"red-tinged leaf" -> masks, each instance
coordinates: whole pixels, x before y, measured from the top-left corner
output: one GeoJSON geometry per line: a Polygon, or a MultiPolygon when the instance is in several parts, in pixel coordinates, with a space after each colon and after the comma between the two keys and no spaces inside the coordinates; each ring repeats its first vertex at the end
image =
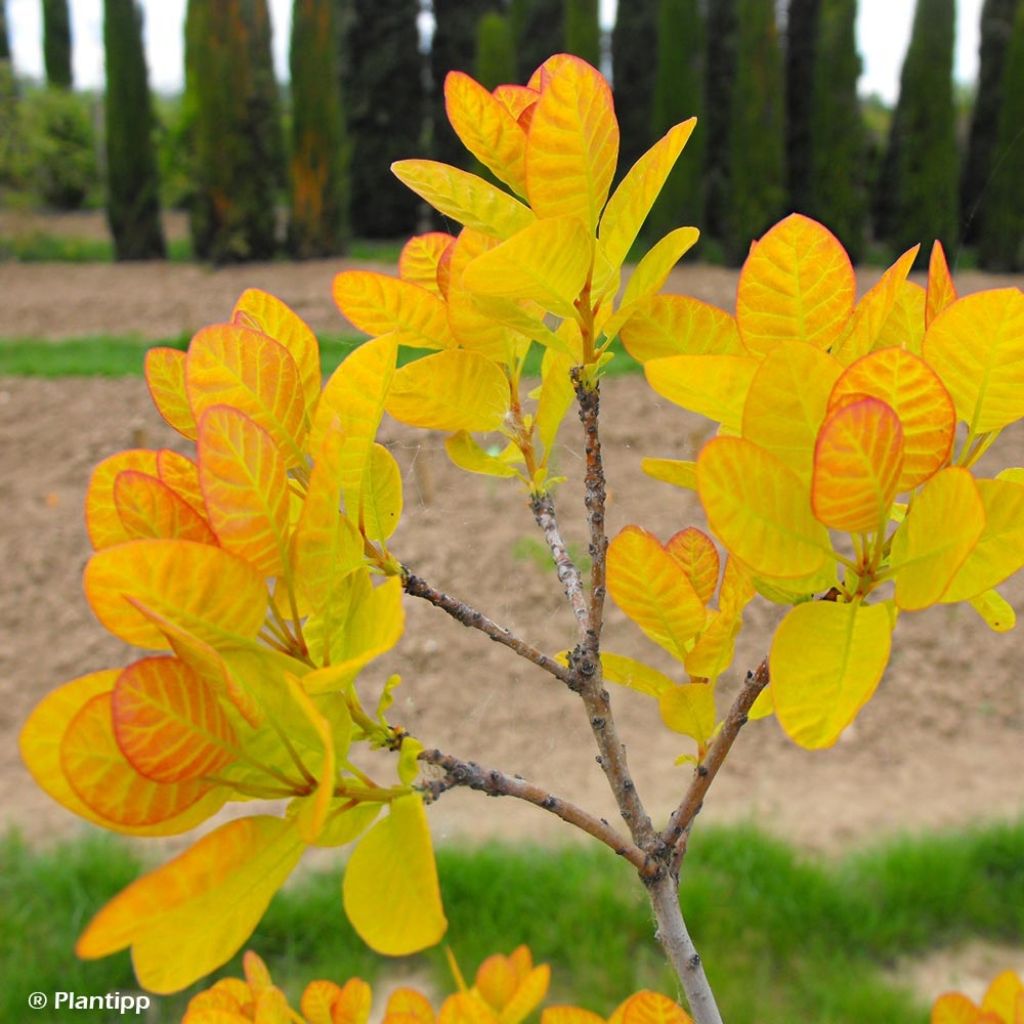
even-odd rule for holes
{"type": "Polygon", "coordinates": [[[935,240],[930,254],[925,317],[925,327],[929,326],[934,319],[958,298],[941,241],[935,240]]]}
{"type": "Polygon", "coordinates": [[[414,236],[404,245],[399,258],[398,268],[400,277],[406,281],[424,288],[438,297],[442,297],[442,291],[438,282],[439,263],[445,251],[456,239],[451,235],[443,232],[431,232],[425,234],[414,236]]]}
{"type": "Polygon", "coordinates": [[[822,225],[800,214],[793,214],[777,224],[757,242],[741,271],[737,294],[737,318],[744,343],[753,352],[764,355],[783,340],[798,340],[826,350],[842,337],[852,312],[855,293],[855,277],[848,255],[835,237],[822,225]]]}
{"type": "Polygon", "coordinates": [[[453,219],[464,226],[501,239],[507,238],[526,227],[535,219],[533,211],[509,194],[477,176],[442,163],[428,160],[402,160],[391,165],[392,172],[409,188],[445,216],[453,219]]]}
{"type": "Polygon", "coordinates": [[[504,84],[496,87],[492,94],[518,122],[528,110],[535,105],[540,96],[539,91],[528,87],[511,84],[504,84]]]}
{"type": "Polygon", "coordinates": [[[952,395],[958,414],[974,435],[997,430],[1024,416],[1024,294],[1016,287],[977,292],[957,300],[938,315],[928,328],[923,347],[924,358],[939,376],[952,395]]]}
{"type": "Polygon", "coordinates": [[[545,1007],[541,1015],[541,1024],[605,1024],[604,1018],[593,1012],[576,1006],[561,1006],[557,1005],[545,1007]]]}
{"type": "Polygon", "coordinates": [[[628,999],[622,1008],[619,1024],[693,1024],[692,1020],[686,1012],[668,997],[656,992],[642,990],[628,999]]]}
{"type": "Polygon", "coordinates": [[[351,978],[345,984],[332,1008],[331,1024],[365,1024],[369,1018],[372,1002],[372,994],[370,986],[364,981],[358,978],[351,978]]]}
{"type": "Polygon", "coordinates": [[[252,950],[247,950],[243,955],[243,972],[248,986],[253,995],[257,997],[274,987],[270,972],[262,958],[252,950]]]}
{"type": "Polygon", "coordinates": [[[332,981],[324,980],[314,980],[307,985],[301,997],[300,1008],[303,1017],[307,1020],[308,1024],[333,1024],[331,1010],[341,993],[341,987],[332,981]]]}
{"type": "Polygon", "coordinates": [[[245,414],[230,406],[214,406],[204,411],[199,421],[198,451],[200,480],[211,525],[223,546],[243,558],[266,576],[282,576],[288,563],[289,511],[289,491],[285,460],[269,434],[245,414]]]}
{"type": "Polygon", "coordinates": [[[823,567],[831,551],[826,528],[813,518],[807,485],[779,459],[743,438],[719,437],[708,443],[702,451],[697,463],[698,491],[711,528],[730,552],[757,574],[777,578],[798,578],[813,574],[823,567]]]}
{"type": "Polygon", "coordinates": [[[137,978],[143,987],[160,994],[178,991],[225,963],[248,939],[277,889],[282,885],[302,854],[303,847],[292,822],[267,815],[231,821],[206,835],[185,852],[129,885],[94,917],[77,942],[77,955],[91,960],[130,946],[137,978]]]}
{"type": "Polygon", "coordinates": [[[673,295],[653,295],[637,302],[619,332],[627,351],[640,362],[667,356],[686,354],[693,355],[713,354],[724,355],[741,355],[744,351],[735,319],[720,309],[687,296],[673,295]]]}
{"type": "Polygon", "coordinates": [[[155,406],[167,423],[189,440],[194,440],[196,436],[196,426],[195,419],[186,390],[185,377],[186,353],[180,350],[164,347],[153,347],[147,351],[144,362],[144,373],[149,391],[155,406]]]}
{"type": "Polygon", "coordinates": [[[637,526],[627,526],[610,542],[607,555],[608,592],[619,607],[649,638],[681,661],[685,658],[689,643],[705,624],[706,610],[683,566],[662,545],[655,536],[637,526]]]}
{"type": "Polygon", "coordinates": [[[630,168],[610,198],[600,223],[600,248],[612,268],[621,266],[696,125],[696,118],[691,118],[675,125],[630,168]]]}
{"type": "Polygon", "coordinates": [[[835,354],[843,364],[847,365],[870,352],[875,348],[883,327],[895,307],[901,288],[912,268],[920,248],[919,243],[903,254],[882,276],[878,283],[865,294],[858,304],[849,325],[848,332],[836,348],[835,354]]]}
{"type": "Polygon", "coordinates": [[[248,416],[271,436],[290,466],[299,465],[303,459],[302,445],[307,428],[306,405],[297,364],[286,348],[266,335],[241,326],[219,325],[201,330],[192,340],[186,364],[186,384],[193,411],[198,421],[206,410],[217,405],[231,406],[248,416]]]}
{"type": "Polygon", "coordinates": [[[957,421],[952,399],[936,373],[921,358],[897,348],[888,348],[867,355],[849,366],[835,384],[829,400],[830,409],[857,396],[869,396],[882,400],[895,411],[902,425],[904,442],[904,463],[898,487],[900,492],[915,488],[927,480],[948,461],[957,421]]]}
{"type": "Polygon", "coordinates": [[[212,785],[199,779],[170,783],[156,782],[140,774],[127,759],[116,742],[112,721],[112,694],[104,693],[91,698],[72,719],[60,743],[61,770],[79,798],[108,823],[108,827],[154,825],[179,816],[213,789],[212,785]]]}
{"type": "Polygon", "coordinates": [[[115,739],[123,754],[138,772],[155,782],[174,783],[214,774],[236,757],[236,734],[213,689],[178,658],[154,657],[138,661],[121,673],[114,687],[111,706],[115,739]]]}
{"type": "Polygon", "coordinates": [[[831,528],[852,533],[872,533],[886,525],[890,507],[897,491],[904,459],[903,433],[899,418],[890,406],[876,398],[866,397],[835,408],[828,416],[819,433],[815,449],[811,493],[812,508],[818,520],[831,528]]]}
{"type": "Polygon", "coordinates": [[[577,218],[593,233],[596,229],[616,168],[619,144],[619,133],[609,84],[597,70],[578,58],[562,55],[559,63],[549,65],[550,77],[532,114],[526,149],[527,194],[532,208],[539,218],[569,216],[577,218]]]}
{"type": "Polygon", "coordinates": [[[449,122],[467,149],[498,178],[521,196],[526,196],[526,170],[525,166],[526,134],[513,114],[486,89],[473,79],[459,71],[450,71],[444,81],[445,106],[449,122]]]}
{"type": "Polygon", "coordinates": [[[130,449],[108,457],[97,464],[92,473],[85,497],[85,522],[90,541],[96,551],[132,539],[121,520],[114,497],[115,482],[119,474],[125,471],[134,470],[153,476],[158,474],[158,452],[146,449],[130,449]]]}
{"type": "Polygon", "coordinates": [[[223,549],[184,540],[134,540],[98,552],[91,557],[84,574],[84,589],[91,608],[105,628],[129,644],[154,649],[166,649],[170,646],[164,634],[130,603],[131,598],[202,639],[215,644],[226,638],[255,638],[265,618],[268,597],[264,579],[249,563],[223,549]]]}
{"type": "MultiPolygon", "coordinates": [[[[114,827],[112,823],[98,814],[78,796],[62,769],[60,748],[65,733],[82,708],[97,696],[110,694],[121,670],[111,669],[82,676],[52,691],[37,705],[22,729],[19,739],[19,748],[22,759],[35,781],[49,796],[81,818],[106,828],[114,827]]],[[[188,831],[217,811],[224,802],[228,791],[218,788],[176,817],[152,825],[116,826],[119,832],[131,835],[171,835],[188,831]]]]}
{"type": "Polygon", "coordinates": [[[548,87],[553,76],[563,70],[573,62],[580,59],[570,54],[562,53],[557,53],[551,55],[534,70],[527,82],[527,88],[540,94],[548,87]]]}
{"type": "Polygon", "coordinates": [[[419,285],[383,274],[367,271],[344,271],[335,277],[333,287],[334,300],[342,313],[358,328],[373,336],[391,335],[397,344],[418,348],[441,349],[453,347],[454,341],[448,323],[445,305],[439,296],[419,285]]]}
{"type": "Polygon", "coordinates": [[[978,488],[969,471],[958,467],[949,467],[934,475],[914,498],[906,517],[893,537],[890,560],[895,583],[895,602],[900,609],[910,611],[923,609],[941,600],[958,571],[974,548],[984,529],[985,512],[978,488]]]}
{"type": "Polygon", "coordinates": [[[206,511],[199,478],[198,467],[190,458],[171,449],[160,449],[157,454],[157,474],[162,482],[183,499],[198,513],[205,519],[206,511]]]}
{"type": "Polygon", "coordinates": [[[666,542],[665,549],[681,566],[692,584],[697,595],[705,605],[711,601],[718,583],[720,564],[718,552],[712,540],[702,531],[694,527],[688,527],[674,535],[666,542]]]}
{"type": "Polygon", "coordinates": [[[134,469],[120,472],[115,480],[114,499],[127,539],[159,538],[188,540],[216,545],[218,541],[207,521],[193,507],[158,478],[134,469]]]}
{"type": "Polygon", "coordinates": [[[318,340],[312,329],[286,304],[274,296],[259,289],[246,289],[239,298],[233,311],[233,318],[235,322],[262,332],[277,341],[289,351],[298,367],[308,414],[312,416],[321,390],[322,378],[318,340]]]}

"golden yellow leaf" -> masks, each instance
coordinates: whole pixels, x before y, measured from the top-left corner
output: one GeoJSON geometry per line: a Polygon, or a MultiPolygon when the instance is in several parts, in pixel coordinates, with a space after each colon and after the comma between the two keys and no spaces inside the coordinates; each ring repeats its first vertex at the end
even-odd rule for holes
{"type": "Polygon", "coordinates": [[[669,729],[693,739],[697,742],[700,753],[704,752],[716,726],[714,687],[712,683],[691,681],[664,691],[659,697],[659,709],[662,720],[669,729]]]}
{"type": "Polygon", "coordinates": [[[930,254],[925,318],[925,328],[946,308],[959,298],[951,276],[943,247],[941,241],[935,240],[930,254]]]}
{"type": "Polygon", "coordinates": [[[467,431],[460,431],[445,439],[445,450],[452,462],[461,469],[475,473],[503,478],[515,477],[520,474],[514,465],[500,457],[482,449],[467,431]]]}
{"type": "Polygon", "coordinates": [[[969,599],[969,603],[990,629],[995,632],[1006,632],[1012,630],[1016,624],[1016,613],[1013,607],[996,590],[989,590],[969,599]]]}
{"type": "Polygon", "coordinates": [[[759,362],[754,358],[744,355],[676,355],[650,359],[645,363],[644,370],[648,383],[659,394],[673,403],[720,423],[729,431],[738,433],[741,427],[744,404],[759,362]]]}
{"type": "Polygon", "coordinates": [[[445,251],[456,239],[446,232],[430,232],[414,236],[405,243],[400,254],[398,264],[399,276],[404,280],[424,288],[438,297],[443,297],[438,280],[438,268],[445,251]]]}
{"type": "Polygon", "coordinates": [[[333,285],[333,297],[340,311],[359,329],[373,336],[390,335],[397,344],[415,348],[440,349],[453,347],[455,342],[450,330],[445,304],[438,295],[417,284],[376,272],[351,270],[336,274],[333,285]]]}
{"type": "Polygon", "coordinates": [[[602,651],[600,656],[605,680],[622,685],[656,699],[676,686],[676,682],[656,669],[634,659],[608,652],[602,651]]]}
{"type": "Polygon", "coordinates": [[[630,309],[628,319],[622,324],[619,333],[628,352],[640,362],[671,355],[741,355],[745,352],[735,319],[720,309],[687,296],[673,295],[653,295],[638,301],[630,309]]]}
{"type": "Polygon", "coordinates": [[[931,1011],[930,1024],[981,1024],[982,1014],[981,1009],[962,993],[948,993],[939,997],[934,1004],[931,1011]]]}
{"type": "Polygon", "coordinates": [[[98,550],[133,539],[122,521],[114,497],[115,482],[120,473],[132,469],[155,477],[158,473],[158,452],[146,449],[130,449],[110,456],[98,463],[92,471],[85,499],[85,519],[86,529],[94,549],[98,550]]]}
{"type": "Polygon", "coordinates": [[[195,440],[195,418],[186,392],[185,381],[185,371],[186,353],[180,350],[160,346],[151,348],[145,353],[144,370],[147,385],[154,404],[167,423],[189,440],[195,440]]]}
{"type": "Polygon", "coordinates": [[[692,227],[680,227],[667,234],[648,251],[637,265],[628,280],[621,303],[622,307],[628,306],[637,301],[659,291],[663,286],[671,271],[682,257],[698,240],[700,236],[699,229],[692,227]]]}

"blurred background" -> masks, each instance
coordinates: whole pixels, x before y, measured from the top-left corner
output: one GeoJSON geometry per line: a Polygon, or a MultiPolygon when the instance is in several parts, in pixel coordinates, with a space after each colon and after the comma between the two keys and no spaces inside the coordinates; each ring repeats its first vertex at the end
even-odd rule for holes
{"type": "Polygon", "coordinates": [[[448,70],[465,70],[487,85],[524,80],[551,52],[570,51],[599,66],[612,81],[622,130],[623,171],[669,126],[695,113],[702,121],[648,225],[648,241],[682,222],[704,229],[698,259],[737,266],[751,240],[786,212],[798,210],[828,223],[859,262],[882,263],[916,242],[940,238],[959,266],[1014,272],[1024,268],[1024,3],[1008,0],[536,0],[0,0],[0,258],[194,259],[218,263],[345,254],[394,257],[392,242],[430,224],[423,206],[385,172],[392,160],[421,154],[474,169],[444,118],[442,87],[448,70]],[[92,218],[33,217],[53,211],[88,211],[92,218]]]}

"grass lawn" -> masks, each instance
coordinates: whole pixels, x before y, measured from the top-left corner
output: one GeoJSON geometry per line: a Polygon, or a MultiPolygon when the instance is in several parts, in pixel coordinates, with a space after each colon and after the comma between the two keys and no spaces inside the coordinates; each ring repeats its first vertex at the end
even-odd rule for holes
{"type": "MultiPolygon", "coordinates": [[[[833,863],[803,858],[785,844],[750,829],[709,829],[695,834],[686,865],[682,899],[690,925],[729,1024],[925,1024],[929,1002],[892,983],[886,970],[898,959],[975,938],[1024,943],[1024,823],[889,842],[833,863]]],[[[624,995],[644,986],[676,995],[675,983],[660,959],[643,893],[628,867],[601,849],[570,848],[554,850],[495,845],[473,850],[440,849],[441,884],[450,925],[447,939],[466,975],[488,954],[528,943],[538,961],[551,963],[554,975],[548,1003],[573,1001],[607,1016],[624,995]]],[[[139,872],[139,861],[115,839],[98,834],[43,852],[34,852],[13,834],[0,845],[0,977],[0,1021],[27,1021],[24,1006],[29,992],[67,990],[92,995],[135,987],[127,953],[91,963],[76,962],[70,947],[91,913],[139,872]]],[[[399,963],[375,957],[355,937],[341,912],[339,871],[306,873],[277,897],[248,945],[266,958],[277,980],[295,1000],[305,983],[316,976],[342,980],[354,974],[371,981],[409,971],[431,978],[438,993],[452,989],[442,948],[399,963]]],[[[180,1020],[187,994],[155,1001],[157,1013],[147,1024],[180,1020]]],[[[46,1024],[59,1019],[33,1012],[31,1021],[46,1024]]],[[[106,1020],[82,1010],[75,1021],[106,1020]]],[[[240,973],[237,959],[221,973],[240,973]]]]}

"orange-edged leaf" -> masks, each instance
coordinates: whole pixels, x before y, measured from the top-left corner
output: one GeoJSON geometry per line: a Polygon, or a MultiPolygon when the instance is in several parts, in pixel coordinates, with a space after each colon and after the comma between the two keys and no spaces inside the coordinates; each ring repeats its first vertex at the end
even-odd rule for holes
{"type": "Polygon", "coordinates": [[[980,1008],[966,996],[960,993],[946,993],[938,998],[933,1005],[930,1018],[930,1024],[981,1024],[982,1012],[980,1008]]]}
{"type": "Polygon", "coordinates": [[[111,707],[115,739],[122,753],[139,773],[156,782],[174,783],[213,774],[233,760],[237,753],[237,739],[234,729],[211,687],[180,659],[167,657],[151,657],[136,662],[120,674],[113,690],[111,707]]]}
{"type": "Polygon", "coordinates": [[[35,708],[22,729],[19,739],[19,748],[22,759],[36,782],[48,795],[81,818],[106,828],[116,827],[119,832],[132,835],[171,835],[188,831],[215,813],[225,801],[227,794],[225,789],[214,790],[177,816],[155,824],[130,826],[114,824],[98,814],[78,796],[62,769],[60,748],[65,733],[82,708],[97,696],[110,694],[121,670],[113,669],[93,673],[77,678],[50,692],[35,708]]]}
{"type": "Polygon", "coordinates": [[[283,884],[301,855],[303,846],[291,821],[263,815],[234,820],[206,835],[185,852],[131,884],[97,913],[78,940],[75,951],[85,959],[100,958],[130,945],[137,978],[143,987],[160,994],[177,991],[225,963],[246,942],[277,889],[283,884]]]}
{"type": "Polygon", "coordinates": [[[694,679],[706,679],[713,682],[732,664],[736,639],[742,626],[743,611],[756,592],[748,572],[735,558],[727,558],[719,594],[719,611],[711,614],[708,624],[687,656],[684,666],[688,674],[694,679]]]}
{"type": "Polygon", "coordinates": [[[641,362],[661,357],[684,354],[693,355],[713,354],[722,355],[742,355],[744,351],[735,319],[720,309],[687,296],[673,295],[653,295],[637,302],[619,333],[628,353],[641,362]]]}
{"type": "Polygon", "coordinates": [[[235,322],[262,332],[281,344],[290,352],[298,368],[306,403],[307,411],[311,416],[319,397],[322,384],[319,344],[313,330],[289,306],[274,296],[259,289],[251,288],[243,292],[236,303],[233,312],[233,318],[235,322]]]}
{"type": "Polygon", "coordinates": [[[634,659],[603,651],[601,657],[604,680],[622,685],[656,699],[663,693],[677,686],[676,682],[656,669],[634,659]]]}
{"type": "Polygon", "coordinates": [[[541,1024],[605,1024],[604,1018],[593,1012],[576,1006],[565,1006],[558,1005],[545,1007],[541,1015],[541,1024]]]}
{"type": "Polygon", "coordinates": [[[60,742],[61,769],[77,796],[114,829],[123,824],[129,826],[153,825],[178,817],[214,788],[210,783],[195,778],[177,782],[157,782],[140,774],[128,760],[116,742],[112,719],[112,693],[100,693],[86,702],[70,722],[60,742]]]}
{"type": "Polygon", "coordinates": [[[341,272],[334,278],[333,297],[340,311],[358,328],[373,336],[391,335],[398,344],[416,348],[442,349],[454,346],[444,303],[439,296],[426,288],[408,281],[375,272],[354,270],[341,272]]]}
{"type": "Polygon", "coordinates": [[[341,992],[341,987],[332,981],[324,980],[314,980],[307,985],[300,999],[300,1008],[302,1015],[309,1024],[333,1024],[331,1009],[337,1000],[341,992]]]}
{"type": "Polygon", "coordinates": [[[672,1000],[662,994],[646,990],[642,990],[628,999],[623,1006],[619,1024],[693,1024],[689,1015],[672,1000]]]}
{"type": "Polygon", "coordinates": [[[346,443],[336,421],[325,433],[312,470],[299,521],[295,529],[291,551],[295,570],[296,584],[305,595],[315,613],[320,611],[328,598],[333,582],[362,565],[365,557],[363,541],[354,523],[340,512],[344,472],[343,454],[346,443]]]}
{"type": "Polygon", "coordinates": [[[1024,485],[1006,480],[978,479],[976,483],[985,514],[985,526],[975,546],[959,570],[942,599],[945,603],[969,599],[981,594],[1012,576],[1024,565],[1024,485]]]}
{"type": "Polygon", "coordinates": [[[697,463],[698,491],[711,528],[729,551],[758,575],[780,578],[798,578],[816,573],[825,563],[830,547],[826,528],[813,517],[806,485],[779,459],[745,439],[720,437],[709,442],[702,451],[697,463]]]}
{"type": "Polygon", "coordinates": [[[665,691],[659,697],[659,711],[663,722],[670,730],[694,739],[702,756],[715,729],[716,717],[714,686],[707,682],[690,681],[665,691]]]}
{"type": "Polygon", "coordinates": [[[615,172],[619,146],[619,133],[609,84],[599,72],[584,61],[567,55],[561,55],[564,59],[550,66],[551,74],[533,111],[526,147],[527,194],[532,208],[540,218],[571,216],[582,221],[592,235],[595,231],[615,172]]]}
{"type": "Polygon", "coordinates": [[[937,602],[942,598],[960,568],[976,545],[985,525],[985,511],[976,482],[966,469],[951,467],[940,471],[916,494],[905,519],[893,537],[890,559],[895,582],[895,602],[903,610],[919,610],[937,602]]]}
{"type": "Polygon", "coordinates": [[[147,350],[144,362],[144,373],[149,391],[155,406],[167,423],[189,440],[194,440],[196,436],[196,423],[185,385],[186,352],[176,349],[157,346],[147,350]]]}
{"type": "Polygon", "coordinates": [[[775,632],[769,656],[772,692],[776,717],[790,738],[807,750],[832,746],[874,693],[887,665],[891,646],[892,618],[885,604],[867,605],[814,600],[792,608],[775,632]]]}
{"type": "Polygon", "coordinates": [[[753,376],[743,409],[742,435],[778,457],[804,480],[810,479],[817,435],[825,416],[832,388],[843,370],[838,361],[825,352],[800,342],[784,340],[768,353],[753,376]]]}
{"type": "Polygon", "coordinates": [[[982,1000],[981,1008],[983,1013],[991,1013],[1008,1024],[1016,1024],[1017,1012],[1020,1001],[1024,994],[1024,983],[1015,971],[1007,970],[1000,973],[990,984],[982,1000]]]}
{"type": "Polygon", "coordinates": [[[270,434],[242,412],[229,406],[212,406],[199,419],[198,451],[200,480],[211,525],[222,545],[246,560],[266,576],[281,576],[288,565],[289,493],[285,460],[270,434]]]}
{"type": "Polygon", "coordinates": [[[391,165],[392,172],[409,188],[442,214],[467,227],[501,239],[507,238],[529,225],[535,219],[532,211],[513,196],[477,176],[442,163],[428,160],[402,160],[391,165]]]}
{"type": "Polygon", "coordinates": [[[449,122],[467,149],[498,178],[520,195],[526,196],[526,134],[508,108],[475,80],[460,71],[449,71],[444,82],[445,106],[449,122]]]}
{"type": "Polygon", "coordinates": [[[306,405],[298,365],[286,348],[265,334],[238,325],[219,325],[202,329],[192,340],[186,363],[186,385],[193,412],[198,422],[204,411],[216,405],[228,405],[245,414],[270,434],[284,455],[288,466],[301,464],[303,443],[307,426],[306,405]]]}
{"type": "Polygon", "coordinates": [[[261,957],[252,950],[247,950],[243,955],[243,970],[247,984],[254,997],[259,997],[264,992],[273,988],[273,982],[269,970],[261,957]]]}
{"type": "Polygon", "coordinates": [[[718,552],[712,540],[702,531],[694,527],[688,527],[674,535],[666,542],[665,549],[681,566],[692,584],[697,595],[705,605],[711,601],[718,583],[720,564],[718,552]]]}
{"type": "Polygon", "coordinates": [[[644,458],[641,463],[641,467],[644,473],[653,478],[687,490],[697,490],[696,463],[692,461],[657,458],[644,458]]]}
{"type": "Polygon", "coordinates": [[[607,556],[608,592],[626,615],[652,640],[682,662],[685,657],[689,643],[704,626],[706,619],[705,608],[684,568],[653,535],[637,526],[626,526],[609,544],[607,556]]]}
{"type": "Polygon", "coordinates": [[[401,1014],[414,1020],[421,1024],[434,1024],[434,1012],[429,1000],[420,992],[408,987],[399,987],[392,992],[388,999],[386,1007],[386,1015],[401,1014]]]}
{"type": "Polygon", "coordinates": [[[696,125],[696,118],[691,118],[674,126],[638,160],[621,181],[610,198],[601,220],[600,231],[600,248],[610,265],[617,268],[622,265],[656,199],[696,125]]]}
{"type": "Polygon", "coordinates": [[[518,122],[529,108],[535,105],[540,95],[539,90],[514,84],[501,84],[494,89],[492,94],[518,122]]]}
{"type": "Polygon", "coordinates": [[[267,594],[264,578],[249,563],[223,549],[189,541],[156,539],[132,541],[99,551],[88,561],[83,580],[87,600],[100,622],[117,637],[133,645],[163,650],[170,647],[164,634],[126,599],[133,599],[201,638],[215,644],[226,636],[255,638],[266,614],[267,594]]]}
{"type": "Polygon", "coordinates": [[[284,994],[281,990],[274,987],[260,993],[256,1001],[255,1014],[253,1020],[254,1024],[293,1024],[294,1018],[284,994]]]}
{"type": "Polygon", "coordinates": [[[432,845],[421,796],[416,792],[391,801],[387,817],[378,822],[358,842],[347,864],[343,885],[343,901],[346,914],[360,937],[375,951],[387,955],[406,955],[434,945],[441,939],[448,925],[442,907],[432,845]]]}
{"type": "MultiPolygon", "coordinates": [[[[437,1024],[500,1024],[498,1016],[483,1000],[476,992],[470,991],[460,991],[448,997],[441,1005],[437,1018],[437,1024]]],[[[410,1024],[404,1018],[396,1017],[397,1024],[410,1024]]]]}
{"type": "Polygon", "coordinates": [[[472,261],[462,276],[462,285],[476,294],[537,302],[546,310],[564,317],[574,317],[574,304],[585,284],[592,260],[592,241],[583,224],[577,217],[565,216],[540,220],[472,261]]]}
{"type": "Polygon", "coordinates": [[[197,542],[216,545],[218,540],[205,518],[186,501],[158,478],[135,470],[126,470],[117,475],[114,488],[114,499],[127,539],[159,538],[192,540],[197,542]]]}
{"type": "Polygon", "coordinates": [[[555,53],[542,62],[532,73],[527,82],[527,88],[536,91],[539,95],[549,84],[553,75],[557,73],[570,63],[579,59],[571,54],[563,53],[555,53]]]}
{"type": "Polygon", "coordinates": [[[833,234],[819,223],[799,214],[793,214],[777,224],[757,242],[741,271],[737,294],[737,318],[744,343],[753,353],[764,354],[783,340],[798,340],[826,350],[840,338],[852,313],[855,294],[855,277],[848,255],[833,234]]]}
{"type": "Polygon", "coordinates": [[[925,327],[929,326],[934,319],[958,298],[941,241],[935,240],[930,254],[925,315],[925,327]]]}
{"type": "Polygon", "coordinates": [[[924,314],[926,298],[925,289],[915,282],[909,280],[902,282],[897,293],[895,304],[880,329],[872,350],[875,351],[886,348],[900,348],[920,356],[925,333],[924,314]]]}
{"type": "Polygon", "coordinates": [[[443,232],[431,232],[411,237],[403,247],[399,257],[398,268],[400,277],[406,281],[424,288],[439,298],[443,296],[438,282],[438,266],[444,252],[455,240],[454,236],[443,232]]]}
{"type": "Polygon", "coordinates": [[[676,355],[648,360],[644,367],[645,376],[653,390],[673,403],[718,422],[731,432],[740,432],[744,405],[758,362],[755,358],[744,355],[676,355]]]}
{"type": "Polygon", "coordinates": [[[865,294],[858,304],[849,325],[848,332],[839,344],[835,354],[845,366],[872,351],[875,346],[884,325],[895,306],[902,286],[905,282],[920,249],[919,243],[903,254],[882,276],[878,283],[865,294]]]}
{"type": "Polygon", "coordinates": [[[946,308],[929,326],[924,342],[923,357],[940,377],[952,396],[959,416],[974,434],[998,430],[1024,415],[1024,293],[1014,287],[974,293],[958,300],[946,308]]]}
{"type": "Polygon", "coordinates": [[[621,305],[626,306],[660,290],[678,261],[699,240],[700,232],[695,227],[680,227],[663,237],[646,253],[629,278],[623,296],[621,305]]]}
{"type": "Polygon", "coordinates": [[[928,479],[948,461],[955,432],[956,416],[949,393],[931,368],[919,357],[897,348],[888,348],[867,355],[849,366],[835,384],[828,403],[831,408],[860,396],[869,396],[882,400],[895,411],[902,425],[904,440],[904,464],[898,487],[900,492],[916,487],[928,479]]]}
{"type": "Polygon", "coordinates": [[[158,452],[146,449],[129,449],[108,457],[97,464],[92,473],[85,497],[85,520],[87,532],[94,549],[99,550],[131,539],[120,517],[114,498],[114,487],[118,475],[125,471],[132,470],[155,476],[158,472],[158,452]]]}
{"type": "Polygon", "coordinates": [[[396,371],[386,402],[387,411],[396,419],[411,426],[449,431],[490,431],[500,427],[509,408],[510,397],[509,382],[503,371],[494,363],[478,353],[460,350],[450,350],[413,361],[396,371]]]}
{"type": "Polygon", "coordinates": [[[887,523],[889,509],[896,494],[904,459],[903,433],[899,418],[890,406],[877,398],[865,397],[833,409],[821,427],[815,449],[811,493],[812,508],[817,519],[831,528],[852,533],[872,533],[887,523]]]}
{"type": "Polygon", "coordinates": [[[206,511],[199,478],[198,467],[192,459],[171,449],[160,449],[157,453],[157,472],[159,479],[169,487],[205,519],[206,511]]]}
{"type": "Polygon", "coordinates": [[[370,986],[360,978],[350,978],[341,989],[339,996],[332,1008],[331,1024],[365,1024],[369,1018],[372,1001],[372,994],[370,986]]]}

